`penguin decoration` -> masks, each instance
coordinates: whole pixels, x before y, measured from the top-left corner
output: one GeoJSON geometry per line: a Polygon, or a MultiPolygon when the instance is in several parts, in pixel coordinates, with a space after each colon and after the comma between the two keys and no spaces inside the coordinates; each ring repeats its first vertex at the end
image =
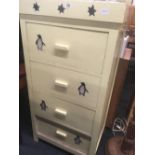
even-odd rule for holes
{"type": "Polygon", "coordinates": [[[47,107],[45,101],[43,99],[40,104],[41,110],[42,110],[46,111],[47,107]]]}
{"type": "Polygon", "coordinates": [[[74,137],[74,143],[78,145],[79,145],[83,142],[82,141],[79,135],[76,135],[75,139],[74,137]]]}
{"type": "Polygon", "coordinates": [[[37,36],[38,37],[36,41],[37,48],[40,52],[41,51],[43,50],[43,46],[45,46],[45,44],[42,39],[42,37],[39,33],[37,36]]]}
{"type": "Polygon", "coordinates": [[[82,84],[78,87],[79,95],[81,95],[85,96],[86,91],[88,94],[88,91],[86,87],[86,84],[83,82],[80,83],[82,84]]]}

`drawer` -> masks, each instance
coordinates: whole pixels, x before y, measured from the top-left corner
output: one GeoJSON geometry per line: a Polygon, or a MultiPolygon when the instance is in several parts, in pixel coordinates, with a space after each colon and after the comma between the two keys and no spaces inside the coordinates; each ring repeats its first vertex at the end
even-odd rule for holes
{"type": "Polygon", "coordinates": [[[35,63],[31,62],[31,72],[33,91],[43,92],[49,95],[50,96],[55,96],[62,99],[85,107],[89,107],[95,109],[98,101],[98,97],[100,86],[100,79],[96,77],[87,75],[72,71],[54,67],[37,63],[35,63]]]}
{"type": "Polygon", "coordinates": [[[28,44],[29,48],[30,59],[36,61],[54,65],[61,66],[80,71],[93,73],[96,74],[101,74],[102,72],[103,64],[106,51],[107,40],[108,38],[108,33],[104,32],[100,32],[91,30],[86,30],[75,28],[70,28],[58,26],[54,26],[41,23],[36,24],[34,23],[27,23],[28,44]]]}
{"type": "Polygon", "coordinates": [[[90,139],[75,132],[67,129],[65,127],[65,129],[57,125],[52,123],[53,122],[45,122],[45,120],[42,120],[38,118],[36,121],[37,123],[37,135],[42,139],[52,143],[53,144],[57,145],[55,146],[60,146],[66,150],[76,154],[87,154],[88,150],[89,150],[90,140],[90,139]]]}
{"type": "Polygon", "coordinates": [[[91,135],[91,132],[94,118],[95,112],[75,105],[58,99],[54,97],[47,97],[47,95],[42,94],[34,92],[33,93],[33,106],[35,115],[46,119],[52,121],[57,122],[75,130],[82,131],[80,132],[84,133],[88,135],[91,135]]]}

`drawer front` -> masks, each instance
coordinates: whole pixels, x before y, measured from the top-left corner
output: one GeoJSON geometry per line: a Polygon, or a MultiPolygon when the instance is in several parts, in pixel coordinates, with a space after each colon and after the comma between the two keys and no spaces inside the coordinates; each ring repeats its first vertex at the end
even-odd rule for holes
{"type": "Polygon", "coordinates": [[[28,42],[30,58],[32,60],[42,62],[44,63],[57,65],[69,68],[76,70],[80,70],[80,71],[93,73],[97,74],[101,74],[102,72],[103,65],[106,49],[108,34],[108,33],[87,30],[70,28],[57,26],[54,26],[43,24],[28,23],[27,26],[28,38],[28,42]]]}
{"type": "Polygon", "coordinates": [[[42,120],[38,119],[37,120],[37,132],[38,136],[44,139],[52,142],[57,145],[64,146],[62,147],[66,149],[64,150],[71,150],[69,149],[73,150],[79,154],[87,154],[87,153],[89,149],[90,141],[89,139],[82,136],[77,133],[72,131],[72,132],[68,130],[58,126],[50,122],[48,122],[48,123],[42,120]]]}
{"type": "Polygon", "coordinates": [[[97,104],[99,91],[100,85],[100,79],[95,77],[86,75],[71,71],[63,69],[40,64],[31,62],[31,73],[33,90],[36,91],[43,92],[51,96],[55,96],[62,99],[85,107],[89,107],[95,109],[97,104]]]}
{"type": "Polygon", "coordinates": [[[66,126],[70,128],[70,127],[74,129],[78,130],[89,135],[91,135],[91,131],[93,123],[95,112],[80,107],[75,105],[58,99],[54,97],[48,97],[45,95],[39,93],[33,92],[33,104],[35,115],[46,119],[52,121],[57,122],[66,126]]]}

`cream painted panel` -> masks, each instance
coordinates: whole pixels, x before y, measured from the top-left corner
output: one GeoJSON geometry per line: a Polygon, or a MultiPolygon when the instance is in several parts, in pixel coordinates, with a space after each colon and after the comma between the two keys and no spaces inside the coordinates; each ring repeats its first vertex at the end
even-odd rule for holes
{"type": "MultiPolygon", "coordinates": [[[[102,134],[100,129],[101,125],[104,128],[112,86],[114,74],[112,72],[116,71],[115,57],[118,57],[119,45],[121,36],[117,35],[123,28],[123,23],[126,16],[126,3],[115,3],[99,1],[69,0],[56,0],[58,1],[52,0],[19,0],[20,10],[20,19],[27,75],[32,121],[34,141],[36,141],[40,138],[76,155],[95,155],[97,146],[100,140],[99,135],[102,134]],[[50,112],[44,115],[38,108],[42,95],[38,94],[44,94],[45,99],[49,101],[47,111],[50,110],[50,112]],[[45,44],[42,51],[36,49],[36,41],[39,33],[40,34],[45,44]],[[66,124],[61,120],[53,115],[53,109],[64,117],[65,115],[72,116],[73,120],[67,119],[66,124]],[[85,83],[89,93],[86,92],[85,96],[79,95],[78,89],[82,81],[85,83]],[[74,121],[79,122],[79,116],[86,118],[88,115],[91,119],[85,124],[82,118],[83,123],[79,124],[77,128],[74,121]],[[94,16],[89,16],[88,11],[88,7],[90,7],[94,5],[96,11],[94,16]],[[59,13],[58,6],[62,3],[66,8],[64,13],[59,13]],[[81,136],[82,143],[77,145],[74,140],[78,134],[81,136]],[[39,11],[34,11],[33,4],[37,2],[40,7],[39,11]],[[43,118],[42,121],[36,117],[36,114],[43,118]],[[92,117],[93,121],[92,132],[90,129],[91,127],[92,117]],[[91,131],[91,140],[88,135],[91,131]],[[92,111],[94,111],[95,115],[94,117],[92,111]],[[37,95],[33,93],[37,91],[37,95]],[[89,129],[85,129],[87,125],[89,129]],[[70,109],[73,111],[69,113],[70,109]],[[73,108],[77,106],[79,108],[73,108]],[[86,117],[84,113],[87,113],[86,117]]],[[[38,48],[41,48],[40,43],[38,48]]]]}
{"type": "MultiPolygon", "coordinates": [[[[85,107],[89,107],[95,109],[97,104],[98,99],[98,95],[100,88],[100,79],[96,77],[92,76],[90,76],[73,71],[63,69],[37,63],[31,62],[31,73],[33,90],[36,91],[43,92],[49,95],[50,96],[55,96],[62,99],[85,107]],[[89,92],[85,92],[85,96],[81,95],[79,95],[79,90],[77,89],[81,86],[81,82],[84,82],[88,91],[89,92]]],[[[82,94],[83,93],[83,89],[81,89],[82,94]]]]}
{"type": "Polygon", "coordinates": [[[71,68],[75,70],[81,70],[85,72],[89,72],[94,73],[101,74],[102,69],[103,67],[103,63],[106,51],[106,46],[108,37],[108,33],[100,31],[87,30],[71,28],[54,26],[43,24],[27,23],[28,40],[30,59],[33,60],[45,63],[64,66],[71,68]],[[38,38],[37,34],[40,34],[45,45],[42,50],[43,51],[37,49],[36,41],[38,38]]]}
{"type": "Polygon", "coordinates": [[[91,111],[92,110],[85,109],[65,101],[58,99],[54,97],[47,96],[47,95],[36,92],[33,92],[33,106],[35,115],[39,116],[48,120],[54,121],[76,130],[80,130],[82,133],[86,133],[91,136],[91,132],[94,118],[95,112],[91,111]],[[47,108],[44,110],[42,109],[40,105],[42,103],[42,99],[46,104],[47,108]]]}
{"type": "Polygon", "coordinates": [[[65,129],[52,124],[52,122],[50,123],[45,122],[41,120],[37,119],[37,132],[38,136],[44,139],[52,142],[53,144],[60,145],[67,150],[71,149],[76,150],[74,151],[78,153],[76,154],[82,154],[80,155],[86,154],[88,153],[90,142],[90,140],[80,135],[79,133],[71,132],[65,129]],[[78,135],[79,136],[80,136],[81,143],[80,144],[76,144],[75,141],[78,135]]]}
{"type": "Polygon", "coordinates": [[[38,1],[32,0],[20,0],[19,7],[19,12],[23,14],[40,15],[47,16],[68,18],[75,19],[81,19],[93,21],[100,21],[116,23],[123,23],[124,19],[125,18],[124,13],[126,10],[126,4],[124,3],[106,2],[100,1],[96,1],[90,0],[92,1],[86,0],[63,0],[65,1],[59,0],[36,0],[38,1]],[[89,16],[88,9],[90,6],[91,8],[93,4],[94,6],[95,11],[96,9],[95,16],[89,16]],[[60,13],[58,10],[58,6],[62,3],[65,8],[64,13],[60,13]],[[36,3],[36,1],[39,6],[39,11],[35,11],[33,7],[33,4],[36,3]]]}

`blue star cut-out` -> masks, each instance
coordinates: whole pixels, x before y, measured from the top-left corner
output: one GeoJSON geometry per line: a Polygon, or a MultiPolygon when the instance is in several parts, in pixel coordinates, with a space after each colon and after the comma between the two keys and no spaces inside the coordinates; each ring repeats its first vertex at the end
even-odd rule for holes
{"type": "Polygon", "coordinates": [[[65,8],[64,8],[63,4],[62,4],[58,6],[58,9],[60,13],[64,13],[65,8]]]}
{"type": "Polygon", "coordinates": [[[94,17],[95,15],[96,9],[95,11],[94,6],[93,4],[91,7],[88,7],[89,16],[93,15],[94,17]]]}
{"type": "Polygon", "coordinates": [[[35,11],[39,11],[39,7],[40,7],[37,3],[37,2],[33,4],[33,9],[34,7],[35,11]]]}

